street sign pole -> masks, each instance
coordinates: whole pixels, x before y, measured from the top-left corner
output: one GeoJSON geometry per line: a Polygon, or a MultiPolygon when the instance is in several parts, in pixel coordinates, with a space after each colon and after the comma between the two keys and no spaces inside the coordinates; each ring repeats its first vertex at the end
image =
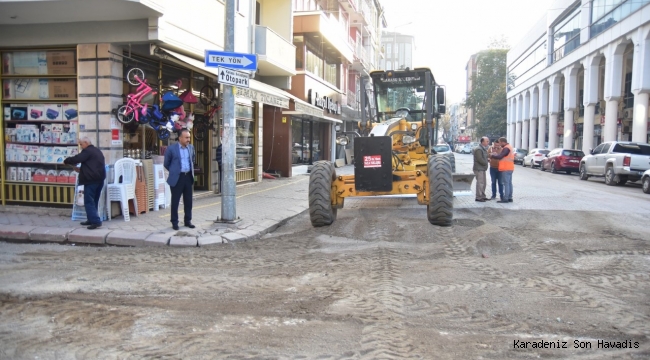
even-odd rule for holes
{"type": "MultiPolygon", "coordinates": [[[[237,221],[236,210],[235,161],[236,149],[235,128],[236,130],[235,117],[235,109],[234,86],[223,84],[223,124],[222,147],[223,174],[222,179],[221,220],[225,222],[233,222],[237,221]]],[[[226,0],[225,13],[224,51],[234,51],[235,39],[235,18],[236,0],[226,0]]]]}

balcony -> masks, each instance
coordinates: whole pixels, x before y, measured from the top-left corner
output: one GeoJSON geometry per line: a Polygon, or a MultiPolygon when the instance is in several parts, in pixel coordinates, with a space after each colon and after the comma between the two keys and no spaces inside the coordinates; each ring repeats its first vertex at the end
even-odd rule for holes
{"type": "MultiPolygon", "coordinates": [[[[353,62],[353,53],[352,46],[349,42],[349,34],[340,28],[338,23],[330,20],[320,11],[314,11],[310,12],[294,13],[294,34],[309,33],[317,33],[326,41],[325,45],[329,45],[335,48],[341,56],[349,62],[353,62]]],[[[293,54],[292,59],[296,56],[293,54]]]]}
{"type": "Polygon", "coordinates": [[[367,27],[373,24],[372,12],[367,0],[354,0],[357,6],[356,7],[357,11],[350,11],[350,25],[356,27],[362,31],[367,27]]]}
{"type": "Polygon", "coordinates": [[[295,66],[295,46],[290,42],[286,40],[267,27],[256,25],[255,32],[255,51],[258,56],[258,68],[260,76],[292,76],[296,75],[295,66]]]}
{"type": "Polygon", "coordinates": [[[351,69],[361,74],[368,77],[370,68],[369,68],[367,52],[364,47],[358,46],[355,54],[353,63],[351,65],[351,69]]]}
{"type": "Polygon", "coordinates": [[[357,103],[356,94],[354,91],[348,90],[347,91],[347,105],[352,108],[355,109],[357,109],[357,103]]]}

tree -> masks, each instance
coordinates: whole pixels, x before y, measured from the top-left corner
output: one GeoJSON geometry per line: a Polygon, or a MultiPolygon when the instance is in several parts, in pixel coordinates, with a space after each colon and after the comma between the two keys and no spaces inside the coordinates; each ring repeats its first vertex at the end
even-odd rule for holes
{"type": "Polygon", "coordinates": [[[464,106],[473,110],[476,118],[476,124],[474,125],[475,133],[481,136],[488,135],[496,135],[503,136],[506,132],[507,104],[506,93],[506,78],[507,74],[506,57],[508,49],[498,48],[505,46],[502,42],[494,42],[490,45],[488,50],[481,51],[477,56],[477,71],[472,77],[473,88],[468,95],[464,106]]]}

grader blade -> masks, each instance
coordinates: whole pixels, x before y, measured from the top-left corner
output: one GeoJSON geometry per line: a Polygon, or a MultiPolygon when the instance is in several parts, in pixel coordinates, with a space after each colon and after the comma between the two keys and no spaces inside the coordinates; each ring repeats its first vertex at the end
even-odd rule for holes
{"type": "Polygon", "coordinates": [[[453,196],[466,196],[473,195],[471,188],[472,183],[476,175],[472,173],[452,173],[453,181],[453,196]]]}

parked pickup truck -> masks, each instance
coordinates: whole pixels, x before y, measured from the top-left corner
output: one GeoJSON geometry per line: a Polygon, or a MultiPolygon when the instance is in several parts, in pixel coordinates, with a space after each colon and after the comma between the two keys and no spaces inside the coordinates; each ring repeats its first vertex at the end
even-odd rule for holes
{"type": "Polygon", "coordinates": [[[613,141],[600,144],[581,160],[580,165],[580,180],[586,180],[591,176],[604,176],[606,184],[611,186],[618,185],[623,185],[628,181],[637,181],[641,179],[644,172],[650,168],[650,144],[637,142],[621,142],[613,141]]]}

